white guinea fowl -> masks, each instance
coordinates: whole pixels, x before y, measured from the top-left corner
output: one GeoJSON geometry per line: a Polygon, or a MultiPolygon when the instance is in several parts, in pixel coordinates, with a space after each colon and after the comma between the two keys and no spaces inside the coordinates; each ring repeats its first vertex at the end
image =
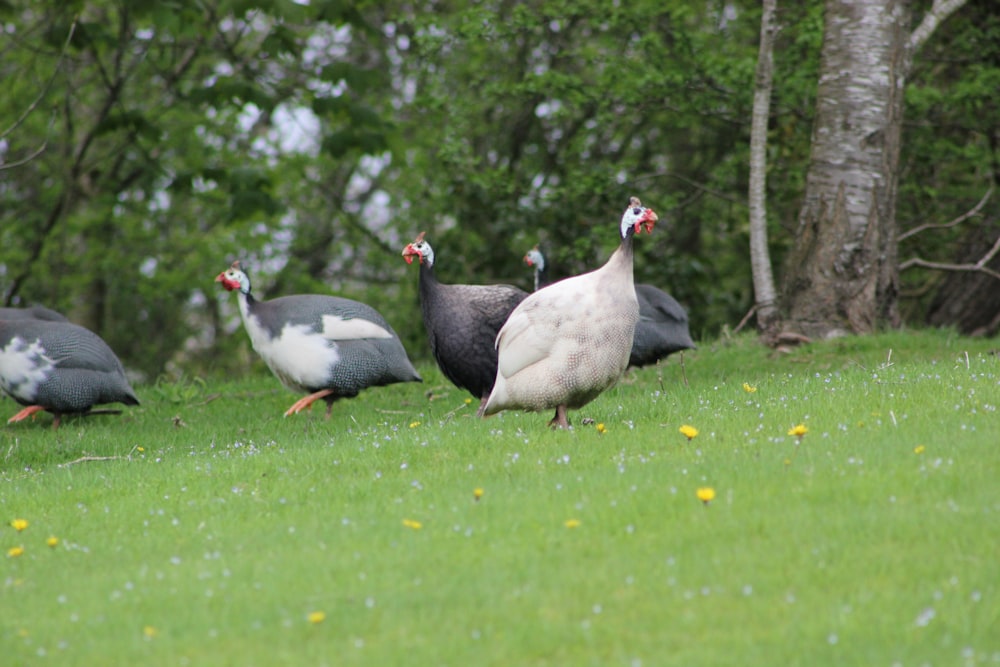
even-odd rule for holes
{"type": "MultiPolygon", "coordinates": [[[[635,284],[640,317],[635,330],[629,361],[629,367],[641,367],[654,364],[672,354],[696,347],[690,333],[688,315],[682,305],[668,293],[650,284],[635,284]]],[[[533,269],[535,291],[550,284],[547,260],[539,247],[535,246],[524,255],[524,262],[533,269]]]]}
{"type": "Polygon", "coordinates": [[[58,428],[63,414],[115,414],[115,410],[93,410],[94,405],[112,403],[135,405],[139,403],[126,377],[121,362],[103,339],[86,328],[63,321],[26,318],[0,320],[0,387],[25,408],[10,418],[8,422],[20,421],[42,410],[54,414],[53,427],[58,428]]]}
{"type": "Polygon", "coordinates": [[[567,409],[579,409],[617,382],[627,367],[639,310],[633,282],[633,236],[644,229],[650,233],[658,216],[633,196],[620,221],[620,244],[604,266],[588,273],[565,279],[532,293],[513,311],[497,336],[498,368],[493,390],[486,403],[484,414],[489,415],[508,409],[535,411],[556,409],[550,425],[568,429],[567,409]]]}
{"type": "Polygon", "coordinates": [[[284,412],[286,416],[299,412],[321,398],[327,403],[326,417],[329,418],[333,402],[340,398],[355,397],[362,389],[402,382],[421,381],[396,334],[384,318],[372,306],[345,298],[323,295],[293,295],[260,302],[253,297],[249,278],[241,269],[238,261],[215,278],[228,291],[237,291],[241,316],[254,349],[279,380],[290,390],[309,393],[284,412]]]}

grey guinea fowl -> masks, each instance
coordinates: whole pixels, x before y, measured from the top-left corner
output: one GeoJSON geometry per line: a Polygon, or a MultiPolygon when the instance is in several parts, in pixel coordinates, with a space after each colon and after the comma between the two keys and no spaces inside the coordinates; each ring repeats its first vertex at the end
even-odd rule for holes
{"type": "Polygon", "coordinates": [[[122,364],[105,342],[96,334],[83,327],[68,322],[21,319],[17,320],[0,320],[0,387],[18,402],[26,407],[7,421],[12,422],[20,421],[39,411],[48,411],[54,414],[53,426],[58,428],[62,414],[90,413],[94,405],[112,403],[138,406],[139,402],[125,376],[122,364]]]}
{"type": "Polygon", "coordinates": [[[562,280],[531,294],[513,311],[497,337],[498,369],[496,380],[484,410],[486,416],[509,408],[536,411],[555,408],[555,415],[549,425],[568,429],[567,409],[579,409],[618,381],[627,366],[639,311],[633,283],[633,235],[644,229],[650,233],[658,216],[633,196],[620,222],[620,244],[604,266],[594,271],[562,280]]]}
{"type": "Polygon", "coordinates": [[[497,334],[513,309],[528,296],[527,292],[509,285],[441,284],[434,273],[435,252],[422,233],[401,252],[408,265],[415,257],[419,263],[419,291],[422,314],[432,353],[443,374],[456,386],[473,394],[481,402],[477,414],[481,415],[496,378],[497,354],[495,343],[497,334]]]}
{"type": "Polygon", "coordinates": [[[286,416],[299,412],[321,398],[327,403],[326,418],[330,416],[333,402],[340,398],[354,397],[365,388],[403,382],[420,382],[421,378],[410,361],[397,335],[384,318],[371,306],[345,298],[323,295],[294,295],[258,302],[252,295],[249,277],[241,270],[238,261],[215,278],[228,291],[237,291],[241,316],[253,347],[278,379],[291,390],[309,394],[296,402],[285,412],[286,416]]]}
{"type": "Polygon", "coordinates": [[[8,307],[0,308],[0,320],[12,320],[33,319],[38,320],[68,322],[67,318],[58,312],[42,306],[31,306],[33,307],[22,308],[8,307]]]}
{"type": "MultiPolygon", "coordinates": [[[[640,317],[635,330],[629,361],[629,367],[640,367],[651,365],[673,353],[696,347],[690,335],[688,315],[679,302],[666,292],[650,284],[635,284],[640,317]]],[[[548,274],[548,264],[543,252],[536,245],[524,257],[524,262],[534,269],[535,290],[551,284],[548,274]]]]}

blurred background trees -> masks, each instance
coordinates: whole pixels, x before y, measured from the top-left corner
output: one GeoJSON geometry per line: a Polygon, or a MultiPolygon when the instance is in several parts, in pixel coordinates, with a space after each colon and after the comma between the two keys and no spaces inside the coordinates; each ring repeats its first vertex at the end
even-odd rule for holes
{"type": "MultiPolygon", "coordinates": [[[[637,249],[636,278],[665,287],[688,308],[695,337],[714,337],[741,320],[752,305],[746,198],[749,130],[761,10],[755,2],[541,2],[354,2],[93,0],[89,2],[0,0],[0,73],[6,89],[0,100],[0,299],[5,304],[44,303],[102,334],[128,365],[147,374],[245,364],[247,339],[235,330],[234,305],[212,281],[234,259],[242,259],[260,296],[331,291],[369,302],[386,314],[415,358],[427,352],[416,300],[416,274],[398,256],[404,244],[424,230],[434,245],[442,280],[531,284],[520,257],[541,242],[558,276],[599,266],[617,242],[613,224],[629,195],[636,194],[660,213],[661,224],[637,249]]],[[[1000,204],[994,196],[962,223],[906,235],[907,230],[953,220],[974,207],[999,177],[1000,16],[990,0],[972,0],[937,30],[915,60],[906,91],[896,212],[901,234],[900,312],[904,322],[992,334],[1000,325],[996,312],[977,312],[997,280],[981,272],[945,272],[926,265],[976,263],[1000,235],[1000,204]]],[[[792,245],[805,187],[823,30],[822,2],[779,4],[768,150],[768,224],[772,258],[780,268],[792,245]]],[[[917,20],[930,2],[912,8],[917,20]]]]}

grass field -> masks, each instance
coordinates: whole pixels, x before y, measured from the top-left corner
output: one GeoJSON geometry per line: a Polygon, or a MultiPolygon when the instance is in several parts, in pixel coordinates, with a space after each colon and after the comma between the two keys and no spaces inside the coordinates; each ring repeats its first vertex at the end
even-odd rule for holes
{"type": "MultiPolygon", "coordinates": [[[[482,421],[471,416],[475,408],[431,366],[420,367],[426,382],[375,389],[336,405],[328,422],[320,410],[284,419],[282,412],[296,399],[268,375],[137,387],[143,405],[121,415],[68,419],[54,432],[49,415],[0,429],[0,505],[3,575],[0,590],[0,665],[122,665],[1000,665],[1000,344],[941,333],[908,332],[819,343],[776,358],[748,337],[703,344],[697,352],[636,373],[572,417],[572,432],[547,431],[548,414],[508,413],[482,421]],[[696,494],[707,487],[716,495],[706,504],[696,494]],[[690,440],[678,430],[686,424],[699,432],[690,440]]],[[[0,401],[4,418],[17,410],[7,399],[0,401]]]]}

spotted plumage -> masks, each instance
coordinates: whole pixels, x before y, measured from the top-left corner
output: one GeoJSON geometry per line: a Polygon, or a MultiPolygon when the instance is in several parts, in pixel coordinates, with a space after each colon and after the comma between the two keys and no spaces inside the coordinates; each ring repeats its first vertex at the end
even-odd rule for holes
{"type": "MultiPolygon", "coordinates": [[[[640,317],[635,330],[629,361],[629,367],[640,367],[653,364],[671,354],[696,347],[690,334],[688,315],[682,305],[668,293],[650,284],[635,284],[640,317]]],[[[539,247],[535,245],[524,257],[524,263],[533,268],[535,291],[550,284],[548,262],[539,247]]]]}
{"type": "Polygon", "coordinates": [[[532,293],[512,312],[497,336],[498,366],[494,387],[483,410],[488,415],[508,409],[536,411],[555,408],[556,413],[550,424],[564,428],[570,426],[565,411],[582,407],[616,382],[627,367],[639,311],[633,280],[633,235],[644,228],[650,232],[658,216],[633,197],[620,222],[620,245],[605,265],[595,271],[562,280],[532,293]]]}
{"type": "Polygon", "coordinates": [[[456,386],[468,391],[480,400],[480,415],[494,383],[497,365],[496,335],[512,310],[529,295],[524,290],[508,285],[442,284],[434,273],[435,254],[422,232],[414,241],[406,246],[402,253],[408,264],[416,257],[419,263],[419,290],[422,315],[432,353],[443,374],[456,386]]]}
{"type": "Polygon", "coordinates": [[[363,303],[344,298],[324,295],[293,295],[259,302],[252,296],[249,276],[235,263],[215,278],[226,290],[237,291],[241,317],[254,349],[279,380],[292,391],[309,393],[287,409],[286,415],[297,413],[320,398],[327,402],[327,418],[336,399],[356,396],[362,389],[400,382],[421,381],[392,327],[375,309],[363,303]]]}
{"type": "Polygon", "coordinates": [[[43,306],[33,306],[24,308],[7,307],[0,308],[0,320],[13,320],[30,319],[66,322],[67,318],[60,313],[43,306]]]}
{"type": "Polygon", "coordinates": [[[8,420],[19,421],[41,410],[53,412],[55,428],[59,426],[62,415],[91,412],[94,405],[113,403],[138,406],[138,400],[126,377],[121,363],[105,342],[94,333],[83,327],[67,322],[27,319],[15,320],[0,320],[0,388],[26,408],[8,420]]]}

